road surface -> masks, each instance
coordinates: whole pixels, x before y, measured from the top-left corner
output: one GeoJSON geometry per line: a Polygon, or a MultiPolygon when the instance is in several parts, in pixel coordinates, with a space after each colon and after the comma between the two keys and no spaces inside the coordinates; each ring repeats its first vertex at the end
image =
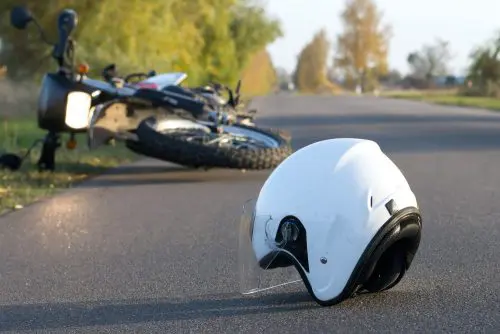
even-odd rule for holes
{"type": "Polygon", "coordinates": [[[322,308],[312,302],[303,285],[299,284],[253,297],[238,295],[237,246],[238,220],[242,204],[256,195],[269,172],[248,172],[216,170],[208,172],[186,171],[164,163],[148,160],[124,167],[57,196],[0,218],[0,330],[48,330],[52,332],[85,331],[188,333],[344,333],[389,331],[398,333],[425,332],[479,332],[500,333],[500,114],[477,110],[435,106],[416,102],[354,97],[318,97],[277,95],[253,102],[262,112],[259,124],[287,128],[293,133],[295,149],[324,138],[357,137],[376,140],[405,173],[417,196],[423,213],[424,227],[421,247],[409,273],[397,287],[383,294],[361,296],[330,308],[322,308]]]}

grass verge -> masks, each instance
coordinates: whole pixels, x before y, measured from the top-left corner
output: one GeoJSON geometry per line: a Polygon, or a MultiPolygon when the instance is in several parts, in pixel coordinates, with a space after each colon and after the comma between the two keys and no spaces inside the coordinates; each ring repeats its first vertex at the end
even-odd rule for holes
{"type": "Polygon", "coordinates": [[[494,110],[500,110],[500,99],[487,97],[471,97],[458,95],[456,91],[450,90],[424,91],[419,91],[416,90],[412,91],[403,91],[385,92],[380,95],[384,97],[422,101],[437,104],[455,106],[470,107],[494,110]]]}
{"type": "MultiPolygon", "coordinates": [[[[36,165],[41,149],[41,145],[33,149],[20,171],[13,172],[5,170],[0,170],[0,215],[56,193],[62,189],[66,189],[86,178],[99,174],[110,168],[135,160],[137,156],[127,149],[124,145],[118,144],[114,147],[110,146],[101,148],[91,152],[86,147],[85,135],[76,136],[79,144],[74,150],[68,150],[65,146],[65,141],[69,138],[66,134],[61,141],[62,145],[56,155],[56,169],[55,173],[37,171],[36,165]]],[[[44,132],[37,127],[36,121],[33,117],[21,118],[5,118],[0,121],[0,153],[9,152],[24,155],[35,140],[43,137],[44,132]]]]}

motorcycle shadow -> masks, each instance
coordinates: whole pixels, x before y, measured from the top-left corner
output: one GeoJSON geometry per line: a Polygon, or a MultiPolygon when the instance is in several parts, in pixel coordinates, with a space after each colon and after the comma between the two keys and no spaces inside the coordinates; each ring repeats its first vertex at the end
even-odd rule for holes
{"type": "Polygon", "coordinates": [[[368,298],[352,298],[340,304],[324,308],[316,304],[306,291],[275,293],[253,297],[241,296],[235,293],[211,294],[178,298],[138,299],[65,302],[7,305],[0,306],[1,321],[0,331],[43,330],[58,330],[70,328],[82,328],[94,326],[122,326],[162,322],[170,324],[186,325],[185,321],[213,321],[219,319],[229,319],[260,316],[290,319],[301,312],[314,310],[330,317],[336,317],[345,321],[350,318],[350,322],[355,323],[365,319],[379,319],[381,313],[399,312],[406,307],[416,311],[408,315],[418,321],[413,315],[417,314],[418,304],[409,303],[423,298],[435,299],[429,291],[424,292],[398,291],[378,293],[368,298]]]}
{"type": "Polygon", "coordinates": [[[49,330],[66,329],[70,327],[79,328],[94,326],[113,326],[120,325],[124,326],[143,323],[162,322],[176,323],[180,321],[205,320],[261,315],[269,315],[275,313],[285,313],[318,308],[305,293],[293,294],[287,293],[257,298],[247,298],[228,293],[221,295],[209,295],[191,298],[173,299],[154,299],[111,301],[36,304],[12,305],[0,306],[2,317],[0,324],[0,331],[39,330],[49,330]]]}
{"type": "Polygon", "coordinates": [[[223,169],[215,168],[206,170],[202,168],[196,169],[173,165],[131,165],[109,170],[94,178],[81,183],[79,187],[95,188],[98,187],[121,187],[151,185],[174,184],[204,183],[217,182],[229,182],[231,183],[243,181],[263,181],[270,171],[266,170],[258,171],[243,171],[235,169],[223,169]]]}

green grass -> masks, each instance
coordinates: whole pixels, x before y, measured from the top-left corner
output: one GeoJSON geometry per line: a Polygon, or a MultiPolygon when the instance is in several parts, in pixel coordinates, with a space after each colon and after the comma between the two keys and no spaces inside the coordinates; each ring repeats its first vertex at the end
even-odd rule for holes
{"type": "MultiPolygon", "coordinates": [[[[0,215],[14,208],[23,206],[53,194],[89,177],[102,173],[108,169],[134,160],[136,156],[120,143],[116,147],[108,146],[90,152],[86,145],[86,139],[84,134],[77,136],[78,146],[73,150],[66,149],[65,144],[69,136],[64,134],[61,139],[62,146],[56,153],[56,169],[54,173],[46,172],[38,173],[36,165],[41,148],[41,144],[33,149],[20,171],[13,172],[5,170],[0,170],[0,215]]],[[[0,153],[9,152],[24,155],[35,140],[43,137],[44,132],[38,128],[34,117],[27,118],[5,118],[0,121],[0,153]]]]}
{"type": "Polygon", "coordinates": [[[381,94],[381,96],[393,98],[404,99],[428,102],[443,105],[471,107],[495,110],[500,110],[500,99],[487,97],[471,97],[458,95],[456,91],[452,90],[421,91],[414,90],[412,91],[403,91],[385,92],[381,94]]]}

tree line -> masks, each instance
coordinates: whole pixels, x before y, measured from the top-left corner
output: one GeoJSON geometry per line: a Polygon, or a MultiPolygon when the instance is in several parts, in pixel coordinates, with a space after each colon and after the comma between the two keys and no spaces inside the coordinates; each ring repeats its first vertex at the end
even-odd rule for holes
{"type": "Polygon", "coordinates": [[[376,89],[383,85],[425,89],[437,86],[460,87],[460,93],[466,95],[489,96],[500,97],[500,31],[489,41],[471,52],[469,65],[464,80],[460,81],[450,70],[449,65],[454,56],[449,42],[438,38],[433,42],[423,45],[420,49],[409,52],[406,61],[411,72],[405,76],[390,67],[388,63],[388,53],[392,36],[392,26],[384,20],[383,13],[379,10],[373,0],[346,0],[344,9],[339,16],[343,28],[334,41],[330,41],[324,29],[317,32],[303,48],[297,57],[296,69],[289,75],[281,68],[277,73],[282,86],[291,80],[299,91],[309,92],[336,91],[340,89],[360,89],[367,92],[376,89]],[[329,58],[330,50],[334,51],[333,59],[329,58]],[[444,78],[441,82],[437,81],[444,78]]]}
{"type": "MultiPolygon", "coordinates": [[[[193,85],[204,84],[215,81],[234,86],[238,79],[244,78],[242,89],[248,94],[264,93],[271,90],[277,79],[271,59],[266,50],[267,45],[283,35],[279,21],[269,17],[259,2],[248,0],[125,0],[53,0],[49,1],[25,0],[21,3],[26,5],[37,18],[51,40],[57,40],[56,22],[59,11],[64,8],[72,8],[78,12],[78,25],[74,34],[77,61],[90,64],[91,75],[99,76],[103,67],[111,63],[116,63],[121,73],[146,72],[154,68],[157,72],[184,71],[189,75],[188,84],[193,85]]],[[[13,80],[30,80],[55,67],[50,55],[51,49],[40,40],[36,28],[31,26],[25,31],[19,31],[10,26],[9,10],[22,1],[2,0],[0,4],[0,63],[7,68],[7,76],[13,80]]]]}

